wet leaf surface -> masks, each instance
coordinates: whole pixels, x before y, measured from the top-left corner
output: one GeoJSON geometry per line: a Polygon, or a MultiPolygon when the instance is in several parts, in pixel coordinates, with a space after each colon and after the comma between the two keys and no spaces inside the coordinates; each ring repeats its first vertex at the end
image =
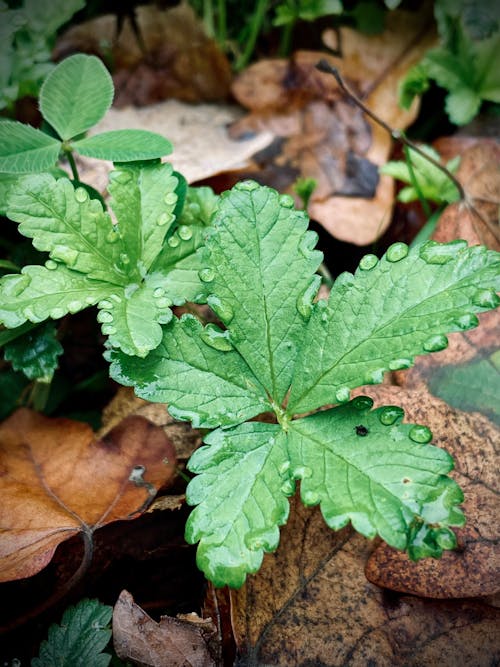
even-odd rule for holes
{"type": "Polygon", "coordinates": [[[26,409],[20,409],[0,425],[0,483],[2,494],[0,513],[0,581],[6,581],[32,576],[49,563],[58,544],[76,534],[94,530],[113,521],[133,518],[143,511],[158,489],[174,476],[175,450],[161,429],[140,417],[128,417],[99,441],[88,425],[63,418],[51,419],[26,409]]]}

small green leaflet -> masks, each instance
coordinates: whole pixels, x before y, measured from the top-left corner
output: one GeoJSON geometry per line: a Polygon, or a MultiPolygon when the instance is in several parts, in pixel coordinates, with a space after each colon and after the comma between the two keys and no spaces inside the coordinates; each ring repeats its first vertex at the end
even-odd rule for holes
{"type": "Polygon", "coordinates": [[[58,365],[58,358],[63,353],[63,349],[57,338],[57,332],[53,322],[48,322],[38,327],[28,331],[5,345],[4,355],[6,361],[10,361],[14,370],[23,372],[29,380],[39,380],[43,382],[50,382],[58,365]]]}
{"type": "Polygon", "coordinates": [[[54,624],[49,628],[48,639],[42,642],[38,657],[32,659],[30,667],[91,667],[107,667],[111,660],[111,655],[103,652],[111,637],[110,623],[113,611],[111,606],[105,605],[94,599],[83,599],[77,605],[68,607],[64,613],[60,625],[54,624]]]}
{"type": "MultiPolygon", "coordinates": [[[[18,327],[27,321],[40,322],[50,317],[56,319],[97,304],[99,309],[98,319],[112,346],[118,347],[127,354],[143,357],[160,343],[162,336],[161,326],[170,320],[172,301],[165,286],[169,268],[156,260],[165,248],[168,257],[168,241],[176,222],[174,214],[178,200],[176,189],[178,182],[169,164],[141,163],[135,165],[122,165],[112,174],[110,190],[117,224],[113,224],[109,214],[103,210],[99,201],[90,199],[86,189],[76,188],[66,179],[56,180],[47,173],[21,177],[12,187],[9,199],[8,216],[19,224],[19,231],[32,239],[36,248],[51,255],[45,266],[27,266],[18,274],[7,275],[0,279],[0,322],[9,328],[18,327]],[[147,272],[154,264],[154,272],[147,272]]],[[[189,275],[189,291],[203,292],[199,278],[196,290],[193,285],[194,277],[189,275]]],[[[176,301],[182,303],[182,284],[180,280],[176,287],[176,301]]]]}
{"type": "Polygon", "coordinates": [[[187,487],[188,503],[196,505],[185,532],[189,542],[199,541],[198,565],[216,585],[238,586],[259,567],[264,552],[277,548],[279,527],[287,520],[287,496],[292,495],[298,478],[305,504],[320,504],[327,523],[337,529],[351,521],[355,528],[369,537],[380,535],[391,545],[408,551],[411,557],[438,556],[456,543],[450,527],[462,525],[461,491],[447,475],[453,462],[445,452],[429,444],[432,435],[426,426],[402,424],[403,410],[390,405],[370,412],[372,400],[361,396],[348,403],[351,388],[370,382],[381,382],[385,371],[411,366],[415,355],[439,350],[447,345],[447,333],[477,326],[476,313],[498,306],[496,291],[500,286],[500,255],[481,246],[470,248],[462,241],[445,244],[430,242],[410,250],[402,243],[393,244],[382,259],[367,254],[355,275],[343,274],[335,282],[329,301],[314,301],[318,283],[314,275],[321,255],[313,249],[315,237],[307,233],[304,216],[293,211],[288,200],[270,189],[246,181],[222,196],[207,243],[201,254],[209,292],[208,301],[225,328],[201,324],[190,315],[166,325],[162,343],[141,362],[116,351],[110,351],[111,375],[148,400],[166,402],[173,416],[205,428],[218,428],[204,438],[206,445],[195,453],[188,468],[197,475],[187,487]],[[278,423],[268,424],[257,415],[273,411],[278,423]],[[301,418],[301,414],[336,403],[340,406],[301,418]]]}

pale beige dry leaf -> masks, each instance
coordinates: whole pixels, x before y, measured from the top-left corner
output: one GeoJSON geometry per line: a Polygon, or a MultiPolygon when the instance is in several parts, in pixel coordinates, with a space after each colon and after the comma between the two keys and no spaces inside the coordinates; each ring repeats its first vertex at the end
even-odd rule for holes
{"type": "Polygon", "coordinates": [[[140,667],[215,667],[218,650],[216,637],[217,631],[211,619],[202,619],[195,614],[186,614],[176,618],[163,616],[158,624],[135,603],[131,594],[126,591],[122,591],[114,608],[113,615],[113,641],[116,654],[123,660],[131,660],[140,667]]]}

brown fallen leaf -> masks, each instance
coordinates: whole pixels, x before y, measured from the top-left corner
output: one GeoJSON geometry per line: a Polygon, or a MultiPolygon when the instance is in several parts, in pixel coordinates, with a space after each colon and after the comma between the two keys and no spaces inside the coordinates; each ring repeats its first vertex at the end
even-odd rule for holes
{"type": "Polygon", "coordinates": [[[114,608],[113,615],[113,640],[116,653],[123,660],[133,660],[135,665],[147,667],[215,667],[218,654],[217,631],[211,619],[203,619],[194,614],[187,614],[177,618],[163,616],[158,624],[135,603],[131,594],[126,591],[122,591],[114,608]]]}
{"type": "Polygon", "coordinates": [[[454,598],[490,596],[500,592],[500,504],[499,500],[500,486],[497,479],[499,431],[487,418],[477,413],[467,413],[452,408],[423,389],[411,391],[389,386],[364,388],[377,405],[397,404],[404,408],[407,421],[426,424],[433,432],[433,444],[445,448],[455,459],[454,477],[464,492],[465,498],[463,506],[467,522],[464,528],[457,530],[459,550],[445,552],[441,560],[429,559],[413,562],[404,554],[383,544],[375,550],[367,564],[366,575],[373,583],[394,590],[432,598],[454,598]]]}
{"type": "MultiPolygon", "coordinates": [[[[266,181],[276,179],[282,187],[288,174],[288,191],[297,176],[312,178],[319,182],[308,207],[308,213],[338,239],[365,246],[380,237],[391,221],[394,187],[391,177],[378,176],[378,167],[388,160],[392,142],[387,132],[363,116],[362,112],[342,97],[333,77],[317,71],[314,67],[321,57],[338,68],[351,87],[363,100],[365,104],[394,128],[405,129],[416,116],[417,106],[409,110],[400,109],[397,102],[399,80],[436,40],[427,5],[418,12],[393,11],[389,14],[387,30],[380,36],[366,36],[347,28],[341,28],[342,57],[315,52],[298,51],[290,61],[277,60],[262,61],[250,67],[234,81],[232,89],[237,100],[252,112],[247,118],[237,122],[232,129],[233,136],[243,136],[250,132],[269,130],[282,139],[276,155],[270,155],[276,175],[269,177],[270,168],[265,170],[266,181]]],[[[327,34],[325,40],[328,46],[332,35],[327,34]]]]}
{"type": "Polygon", "coordinates": [[[489,667],[500,658],[500,645],[497,629],[500,612],[483,603],[474,601],[433,601],[386,592],[367,581],[363,572],[365,563],[373,547],[370,542],[346,528],[336,533],[327,528],[318,508],[306,508],[294,501],[289,521],[282,531],[280,549],[274,554],[266,555],[262,569],[240,591],[231,591],[233,626],[241,665],[284,667],[295,665],[315,667],[363,667],[370,664],[379,667],[421,667],[425,665],[468,665],[476,667],[489,667]]]}
{"type": "Polygon", "coordinates": [[[98,440],[87,424],[61,418],[49,418],[26,409],[20,409],[0,425],[0,486],[2,497],[0,508],[0,582],[32,576],[49,563],[58,544],[75,534],[82,533],[88,536],[96,529],[113,521],[131,519],[143,511],[158,489],[174,476],[175,450],[161,429],[140,417],[127,417],[103,438],[98,440]]]}

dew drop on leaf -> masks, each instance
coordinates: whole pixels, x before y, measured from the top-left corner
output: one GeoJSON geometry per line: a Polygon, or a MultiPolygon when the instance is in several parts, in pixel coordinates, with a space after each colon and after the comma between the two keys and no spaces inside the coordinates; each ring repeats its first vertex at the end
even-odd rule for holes
{"type": "Polygon", "coordinates": [[[200,335],[201,339],[208,345],[213,348],[224,352],[232,350],[233,346],[229,338],[229,332],[220,330],[219,328],[209,324],[203,330],[200,335]]]}
{"type": "Polygon", "coordinates": [[[109,323],[113,322],[113,316],[110,312],[103,310],[101,310],[97,315],[97,321],[101,323],[109,323]]]}
{"type": "Polygon", "coordinates": [[[103,309],[107,309],[112,308],[113,305],[111,301],[104,299],[106,300],[102,300],[98,303],[98,307],[103,309]]]}
{"type": "Polygon", "coordinates": [[[85,307],[85,305],[82,301],[78,300],[72,300],[67,304],[67,308],[70,313],[75,313],[81,310],[85,307]]]}
{"type": "Polygon", "coordinates": [[[106,239],[109,243],[114,243],[119,240],[119,235],[117,231],[113,230],[107,234],[106,239]]]}
{"type": "Polygon", "coordinates": [[[164,200],[165,204],[169,205],[174,205],[177,201],[177,196],[175,193],[171,192],[165,195],[164,200]]]}
{"type": "Polygon", "coordinates": [[[160,308],[168,308],[172,306],[172,302],[169,298],[165,297],[159,297],[161,298],[157,298],[156,303],[157,307],[160,308]]]}
{"type": "Polygon", "coordinates": [[[347,386],[339,388],[335,394],[336,401],[340,403],[344,403],[349,401],[350,395],[350,390],[347,386]]]}
{"type": "Polygon", "coordinates": [[[75,198],[77,202],[82,203],[86,202],[88,200],[89,196],[87,192],[84,188],[80,187],[78,187],[75,191],[75,198]]]}
{"type": "Polygon", "coordinates": [[[294,494],[295,492],[295,485],[293,481],[289,479],[284,481],[280,488],[282,492],[282,493],[289,496],[294,494]]]}
{"type": "Polygon", "coordinates": [[[113,335],[116,333],[116,329],[113,325],[109,324],[104,324],[101,328],[103,334],[106,335],[113,335]]]}
{"type": "Polygon", "coordinates": [[[282,476],[288,475],[288,471],[289,471],[291,465],[289,461],[283,461],[285,462],[281,463],[278,469],[279,474],[282,476]]]}
{"type": "Polygon", "coordinates": [[[390,262],[397,262],[405,258],[408,254],[409,249],[406,243],[398,242],[391,245],[388,249],[386,253],[386,259],[390,262]]]}
{"type": "Polygon", "coordinates": [[[126,253],[121,253],[119,257],[120,262],[124,265],[126,266],[127,265],[130,263],[130,259],[126,253]]]}
{"type": "Polygon", "coordinates": [[[431,240],[423,244],[420,249],[419,252],[420,257],[427,263],[440,265],[445,264],[452,260],[460,251],[467,246],[467,242],[462,240],[458,240],[443,244],[431,240]]]}
{"type": "Polygon", "coordinates": [[[36,314],[32,306],[26,306],[22,311],[23,314],[25,318],[30,320],[33,321],[38,321],[39,319],[36,314]]]}
{"type": "Polygon", "coordinates": [[[53,319],[58,319],[64,316],[65,312],[64,309],[56,307],[57,308],[53,308],[50,312],[50,317],[53,319]]]}
{"type": "Polygon", "coordinates": [[[384,375],[384,370],[386,370],[382,368],[378,368],[380,369],[375,369],[370,371],[365,375],[364,382],[367,384],[377,384],[382,383],[384,375]]]}
{"type": "Polygon", "coordinates": [[[409,368],[412,366],[412,360],[408,358],[399,358],[390,361],[388,365],[391,371],[401,370],[409,368]]]}
{"type": "Polygon", "coordinates": [[[308,478],[312,476],[312,469],[307,466],[298,466],[293,469],[291,474],[294,479],[304,479],[308,478]]]}
{"type": "Polygon", "coordinates": [[[479,320],[475,314],[471,313],[466,313],[454,320],[454,324],[461,330],[465,331],[477,327],[479,324],[479,320]]]}
{"type": "Polygon", "coordinates": [[[403,409],[397,406],[387,406],[380,411],[379,415],[379,419],[382,424],[388,426],[393,424],[397,421],[403,418],[404,414],[403,409]]]}
{"type": "Polygon", "coordinates": [[[222,301],[217,297],[212,295],[208,297],[207,302],[210,307],[215,313],[219,319],[223,321],[226,325],[233,319],[234,315],[234,311],[230,305],[222,301]]]}
{"type": "Polygon", "coordinates": [[[442,334],[437,334],[430,337],[423,342],[423,349],[429,352],[436,352],[445,349],[448,345],[448,340],[446,336],[442,334]]]}
{"type": "Polygon", "coordinates": [[[7,282],[3,290],[5,295],[9,297],[17,297],[30,285],[31,281],[31,277],[25,274],[15,277],[7,282]]]}
{"type": "Polygon", "coordinates": [[[238,189],[236,190],[251,192],[259,188],[259,184],[257,182],[250,180],[245,180],[247,181],[242,181],[238,183],[234,186],[234,189],[238,189]]]}
{"type": "Polygon", "coordinates": [[[354,398],[352,402],[352,406],[356,409],[360,410],[367,410],[371,409],[373,405],[373,401],[370,397],[366,396],[359,396],[354,398]]]}
{"type": "Polygon", "coordinates": [[[64,263],[69,267],[73,266],[76,262],[78,258],[78,251],[69,247],[61,245],[56,245],[53,249],[51,253],[51,257],[64,263]]]}
{"type": "Polygon", "coordinates": [[[178,235],[176,233],[169,238],[167,242],[170,247],[175,248],[180,244],[180,239],[178,235]]]}
{"type": "Polygon", "coordinates": [[[45,262],[45,267],[49,270],[53,270],[57,269],[58,263],[50,259],[45,262]]]}
{"type": "Polygon", "coordinates": [[[318,504],[319,500],[320,500],[319,496],[316,492],[308,490],[307,490],[302,493],[302,499],[303,503],[307,506],[312,506],[318,504]]]}
{"type": "Polygon", "coordinates": [[[455,548],[457,543],[456,536],[450,529],[442,528],[436,532],[435,536],[437,544],[444,550],[451,550],[455,548]]]}
{"type": "Polygon", "coordinates": [[[284,194],[279,197],[279,202],[281,206],[285,208],[290,209],[294,207],[294,200],[292,196],[287,194],[284,194]]]}
{"type": "Polygon", "coordinates": [[[414,425],[409,432],[409,436],[411,440],[420,444],[424,444],[429,443],[432,439],[432,434],[431,430],[427,427],[422,425],[414,425]]]}
{"type": "Polygon", "coordinates": [[[199,271],[198,275],[201,281],[207,283],[214,281],[215,275],[214,271],[210,268],[204,268],[199,271]]]}
{"type": "Polygon", "coordinates": [[[492,309],[497,307],[500,303],[500,299],[494,290],[490,289],[485,289],[477,291],[472,297],[473,304],[479,307],[483,308],[492,309]]]}
{"type": "Polygon", "coordinates": [[[153,293],[153,297],[158,298],[163,297],[165,294],[165,289],[161,287],[157,287],[159,288],[154,289],[153,293]]]}
{"type": "Polygon", "coordinates": [[[181,225],[178,229],[177,233],[181,239],[186,241],[191,239],[193,234],[192,230],[189,226],[185,225],[181,225]]]}
{"type": "Polygon", "coordinates": [[[360,259],[359,268],[364,271],[368,271],[374,268],[378,264],[378,259],[376,255],[372,254],[367,254],[360,259]]]}
{"type": "Polygon", "coordinates": [[[171,218],[169,214],[164,212],[158,217],[156,222],[158,226],[163,226],[167,224],[171,218]]]}
{"type": "Polygon", "coordinates": [[[121,303],[122,301],[122,299],[119,295],[115,294],[111,294],[109,298],[117,303],[121,303]]]}

